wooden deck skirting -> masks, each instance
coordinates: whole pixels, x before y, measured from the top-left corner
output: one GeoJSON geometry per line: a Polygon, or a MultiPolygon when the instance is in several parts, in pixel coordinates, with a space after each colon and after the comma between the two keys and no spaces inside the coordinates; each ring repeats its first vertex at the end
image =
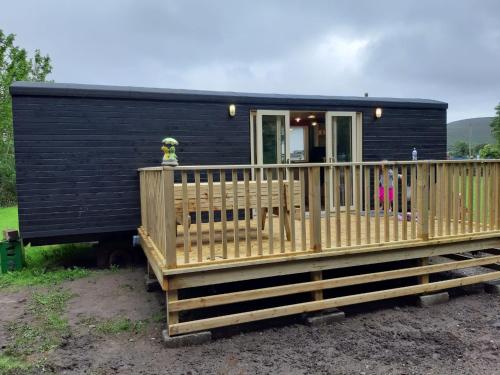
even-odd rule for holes
{"type": "Polygon", "coordinates": [[[472,251],[500,248],[500,160],[479,161],[374,162],[245,166],[158,167],[140,169],[141,205],[141,226],[138,230],[149,265],[167,296],[168,332],[173,335],[333,307],[422,293],[491,280],[500,279],[498,251],[479,258],[459,255],[472,251]],[[310,292],[313,301],[189,321],[179,321],[179,313],[189,310],[310,292]],[[188,288],[305,273],[311,273],[310,281],[259,288],[257,283],[253,289],[179,300],[178,290],[188,288]],[[418,284],[372,292],[324,299],[323,290],[415,276],[418,284]],[[417,266],[329,279],[323,279],[323,271],[399,261],[419,261],[417,266]],[[497,271],[432,283],[428,275],[470,267],[480,267],[497,271]],[[447,263],[433,264],[429,261],[438,256],[450,256],[447,263]]]}

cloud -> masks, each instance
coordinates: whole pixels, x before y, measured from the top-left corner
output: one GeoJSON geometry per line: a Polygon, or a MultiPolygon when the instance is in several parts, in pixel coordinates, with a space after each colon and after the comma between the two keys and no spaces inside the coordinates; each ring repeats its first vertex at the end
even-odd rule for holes
{"type": "Polygon", "coordinates": [[[130,0],[86,1],[27,0],[20,2],[8,2],[1,7],[0,22],[4,31],[17,33],[17,43],[31,50],[38,48],[52,57],[54,68],[52,79],[61,82],[70,82],[241,91],[346,95],[362,95],[367,91],[372,96],[418,97],[439,99],[450,103],[449,119],[492,115],[495,104],[500,101],[500,21],[500,1],[400,1],[396,0],[366,1],[239,1],[233,0],[205,1],[134,1],[130,0]]]}

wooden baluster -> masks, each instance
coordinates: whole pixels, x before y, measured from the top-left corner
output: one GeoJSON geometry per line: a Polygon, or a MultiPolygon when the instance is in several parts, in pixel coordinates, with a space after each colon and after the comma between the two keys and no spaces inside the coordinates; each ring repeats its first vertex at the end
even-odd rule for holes
{"type": "Polygon", "coordinates": [[[201,211],[201,207],[200,176],[200,171],[196,169],[195,174],[195,193],[196,215],[196,222],[197,240],[196,238],[197,244],[197,261],[202,263],[203,259],[203,255],[202,232],[202,224],[201,211]]]}
{"type": "Polygon", "coordinates": [[[309,170],[309,212],[310,234],[310,249],[316,252],[320,252],[322,250],[321,237],[321,197],[320,174],[320,167],[311,167],[309,170]]]}
{"type": "Polygon", "coordinates": [[[237,170],[233,168],[232,173],[232,179],[233,201],[233,219],[234,241],[235,256],[236,258],[240,257],[239,246],[239,215],[238,202],[239,198],[238,185],[238,179],[237,170]]]}
{"type": "Polygon", "coordinates": [[[375,243],[380,243],[380,209],[379,211],[380,205],[380,180],[379,175],[380,171],[379,166],[375,166],[374,169],[374,205],[375,227],[375,243]]]}
{"type": "Polygon", "coordinates": [[[449,164],[445,164],[446,185],[445,196],[445,212],[446,218],[445,222],[446,226],[446,233],[448,236],[452,234],[451,228],[451,224],[453,212],[453,203],[452,184],[452,168],[449,164]]]}
{"type": "Polygon", "coordinates": [[[331,206],[330,208],[331,202],[331,166],[325,166],[324,171],[324,190],[325,220],[326,247],[331,249],[331,206]]]}
{"type": "Polygon", "coordinates": [[[418,186],[419,194],[418,192],[419,202],[419,216],[418,220],[419,228],[419,238],[425,241],[429,240],[429,234],[428,221],[429,223],[428,200],[429,188],[428,183],[429,179],[428,172],[428,163],[418,164],[418,186]]]}
{"type": "Polygon", "coordinates": [[[370,167],[365,165],[364,170],[364,183],[365,217],[365,221],[366,241],[367,245],[371,243],[371,210],[370,206],[371,202],[370,190],[370,167]]]}
{"type": "Polygon", "coordinates": [[[482,172],[481,174],[482,167],[480,163],[476,164],[476,170],[475,193],[475,209],[476,217],[475,230],[476,232],[480,232],[481,216],[481,188],[482,172]]]}
{"type": "Polygon", "coordinates": [[[214,204],[213,200],[214,198],[213,175],[213,170],[207,170],[208,176],[208,197],[209,231],[209,240],[210,256],[210,260],[215,260],[215,238],[214,217],[214,204]]]}
{"type": "Polygon", "coordinates": [[[277,169],[278,177],[278,185],[279,207],[278,211],[279,213],[279,223],[280,245],[280,252],[283,253],[285,252],[285,207],[284,186],[283,177],[283,171],[282,167],[277,169]]]}
{"type": "Polygon", "coordinates": [[[222,236],[221,241],[222,239],[222,255],[223,259],[227,259],[228,255],[227,248],[227,215],[226,192],[226,171],[222,169],[220,171],[220,182],[221,204],[221,218],[222,236]]]}
{"type": "Polygon", "coordinates": [[[273,195],[273,169],[270,168],[266,170],[266,174],[268,193],[268,205],[267,209],[268,217],[268,231],[269,251],[270,255],[274,253],[274,248],[273,217],[273,203],[272,199],[273,195]]]}
{"type": "Polygon", "coordinates": [[[399,211],[399,177],[398,179],[399,173],[399,166],[394,164],[393,169],[393,211],[392,209],[393,215],[393,235],[394,241],[399,241],[399,227],[398,229],[399,221],[399,217],[398,219],[399,211]]]}
{"type": "Polygon", "coordinates": [[[335,237],[336,247],[340,248],[342,246],[341,229],[341,213],[340,190],[340,167],[335,166],[334,169],[334,193],[335,215],[335,237]]]}
{"type": "Polygon", "coordinates": [[[407,165],[402,165],[402,197],[401,202],[402,208],[402,240],[407,240],[408,235],[407,230],[407,207],[408,203],[407,188],[407,165]]]}
{"type": "Polygon", "coordinates": [[[489,194],[488,190],[489,188],[488,165],[486,162],[483,166],[483,175],[482,208],[482,229],[483,231],[487,231],[487,224],[488,226],[487,219],[488,218],[487,211],[488,200],[489,194]]]}
{"type": "Polygon", "coordinates": [[[351,247],[351,196],[352,192],[351,173],[351,166],[344,166],[344,189],[346,213],[346,245],[351,247]]]}
{"type": "Polygon", "coordinates": [[[291,251],[294,252],[296,251],[295,234],[295,204],[294,199],[295,199],[294,195],[295,191],[294,182],[295,184],[294,177],[294,168],[287,168],[288,180],[288,201],[286,205],[288,208],[288,218],[286,218],[289,228],[290,233],[291,251]]]}
{"type": "Polygon", "coordinates": [[[437,178],[437,196],[438,198],[436,203],[437,213],[437,235],[442,237],[443,233],[443,224],[444,200],[443,193],[444,195],[443,184],[443,164],[436,164],[437,178]]]}
{"type": "MultiPolygon", "coordinates": [[[[163,202],[164,210],[163,214],[165,226],[164,234],[165,254],[166,264],[168,268],[175,268],[177,265],[176,242],[176,225],[174,185],[174,169],[170,167],[163,167],[161,176],[161,180],[163,184],[163,202]]],[[[157,206],[154,210],[158,210],[157,206]]]]}
{"type": "Polygon", "coordinates": [[[429,222],[429,236],[433,239],[435,236],[435,225],[436,203],[436,166],[433,162],[429,167],[430,174],[429,179],[430,179],[429,186],[429,209],[430,213],[429,222]]]}
{"type": "Polygon", "coordinates": [[[474,187],[473,183],[474,177],[474,164],[472,163],[468,163],[469,167],[469,171],[468,190],[468,198],[467,196],[468,202],[468,232],[471,233],[473,232],[474,213],[473,202],[474,193],[473,192],[474,187]]]}
{"type": "Polygon", "coordinates": [[[246,256],[249,257],[251,256],[251,224],[250,220],[251,216],[250,205],[250,192],[249,183],[250,175],[249,177],[250,171],[247,169],[243,169],[244,181],[244,192],[245,214],[245,234],[246,252],[246,256]]]}
{"type": "Polygon", "coordinates": [[[454,208],[453,213],[454,211],[453,222],[453,233],[456,235],[460,234],[459,233],[459,213],[460,209],[459,190],[459,166],[457,165],[453,165],[453,192],[454,208]]]}
{"type": "Polygon", "coordinates": [[[489,214],[488,225],[488,229],[493,231],[495,223],[494,217],[495,209],[494,211],[495,197],[495,187],[494,172],[495,164],[491,163],[487,166],[489,166],[489,191],[488,210],[489,214]]]}
{"type": "Polygon", "coordinates": [[[462,164],[460,165],[461,175],[461,209],[460,207],[461,213],[461,223],[460,221],[461,227],[461,233],[464,234],[466,233],[466,216],[467,208],[466,210],[467,204],[466,206],[467,198],[467,166],[466,164],[462,164]]]}
{"type": "Polygon", "coordinates": [[[191,243],[189,226],[190,228],[190,217],[188,205],[188,200],[187,175],[187,171],[181,171],[182,191],[182,207],[183,215],[182,217],[183,229],[184,263],[190,263],[190,251],[191,243]]]}
{"type": "Polygon", "coordinates": [[[360,166],[353,165],[353,172],[355,188],[354,191],[355,215],[355,227],[356,241],[356,245],[361,245],[361,189],[360,184],[361,186],[362,172],[362,167],[360,166]]]}
{"type": "Polygon", "coordinates": [[[262,197],[262,189],[261,185],[262,181],[262,171],[259,167],[255,170],[256,184],[256,202],[257,224],[257,237],[258,255],[263,255],[262,242],[262,201],[261,203],[262,197]]]}
{"type": "Polygon", "coordinates": [[[411,238],[414,239],[416,238],[416,222],[417,200],[417,183],[416,166],[412,164],[410,168],[411,172],[411,177],[410,175],[411,181],[411,238]]]}
{"type": "Polygon", "coordinates": [[[306,199],[305,174],[305,168],[300,168],[299,171],[300,190],[301,194],[300,210],[301,240],[301,251],[305,251],[307,249],[306,226],[306,219],[305,214],[306,206],[305,208],[306,203],[306,199]]]}
{"type": "Polygon", "coordinates": [[[388,242],[390,238],[389,237],[389,209],[390,205],[389,198],[389,182],[388,171],[388,167],[385,163],[382,167],[383,174],[384,196],[383,206],[384,208],[384,242],[388,242]]]}

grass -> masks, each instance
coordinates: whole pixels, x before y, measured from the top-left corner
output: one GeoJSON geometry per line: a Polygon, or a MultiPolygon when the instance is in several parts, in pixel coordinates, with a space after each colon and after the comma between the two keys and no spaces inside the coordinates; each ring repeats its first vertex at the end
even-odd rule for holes
{"type": "Polygon", "coordinates": [[[0,374],[11,374],[24,373],[33,367],[33,356],[37,356],[61,346],[65,339],[71,335],[70,328],[67,319],[63,316],[67,302],[73,295],[64,290],[56,290],[47,292],[34,292],[29,303],[27,311],[31,318],[27,321],[16,321],[8,323],[7,328],[11,336],[10,341],[5,347],[3,353],[0,357],[0,374]]]}
{"type": "MultiPolygon", "coordinates": [[[[0,288],[11,286],[30,286],[39,285],[58,284],[64,281],[72,280],[90,275],[92,272],[88,269],[72,266],[76,260],[87,256],[91,247],[89,244],[65,244],[61,245],[39,246],[27,246],[25,249],[26,263],[26,267],[21,270],[4,274],[0,274],[0,288]]],[[[18,214],[17,207],[9,207],[7,208],[0,208],[0,229],[5,228],[18,228],[18,214]]]]}
{"type": "Polygon", "coordinates": [[[118,334],[124,332],[130,332],[136,334],[140,333],[146,327],[150,320],[140,320],[134,321],[128,318],[122,317],[116,317],[111,319],[99,320],[92,318],[88,318],[81,321],[81,323],[87,325],[94,330],[94,332],[100,335],[113,335],[118,334]]]}

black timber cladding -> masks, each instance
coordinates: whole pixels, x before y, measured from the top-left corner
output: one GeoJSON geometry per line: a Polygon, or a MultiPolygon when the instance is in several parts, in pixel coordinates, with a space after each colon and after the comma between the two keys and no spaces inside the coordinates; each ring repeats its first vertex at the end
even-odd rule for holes
{"type": "Polygon", "coordinates": [[[63,84],[21,83],[12,85],[14,128],[20,229],[25,241],[52,243],[64,240],[96,240],[105,235],[135,231],[140,222],[137,168],[158,165],[161,159],[161,138],[171,136],[179,140],[178,155],[182,165],[221,164],[250,164],[249,112],[254,109],[273,109],[327,111],[354,111],[363,113],[363,160],[409,160],[412,148],[417,147],[420,159],[443,159],[446,155],[446,103],[431,100],[407,99],[248,94],[63,84]],[[230,118],[227,112],[229,103],[237,104],[236,117],[230,118]],[[376,106],[383,107],[383,117],[377,121],[372,117],[376,106]]]}

